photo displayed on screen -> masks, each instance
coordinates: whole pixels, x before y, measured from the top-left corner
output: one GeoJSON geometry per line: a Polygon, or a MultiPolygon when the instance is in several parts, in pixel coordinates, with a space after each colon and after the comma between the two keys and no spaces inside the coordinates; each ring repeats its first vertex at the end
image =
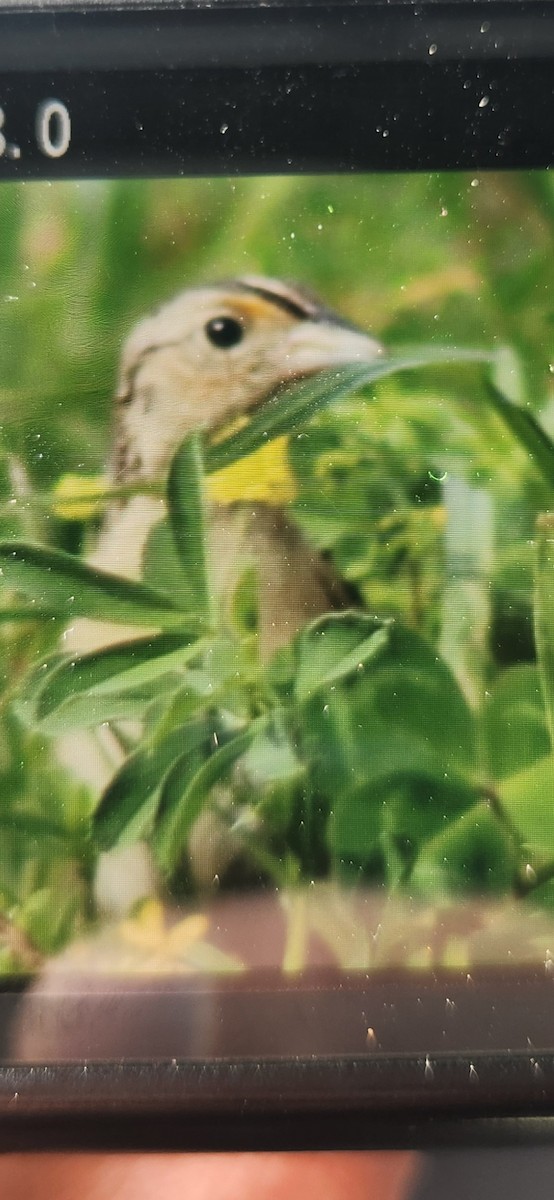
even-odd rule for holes
{"type": "Polygon", "coordinates": [[[297,978],[312,968],[345,972],[469,970],[475,962],[546,962],[554,899],[554,427],[554,180],[548,172],[4,184],[0,190],[0,639],[2,647],[0,726],[0,967],[4,980],[68,978],[73,970],[104,977],[242,979],[255,969],[297,978]]]}

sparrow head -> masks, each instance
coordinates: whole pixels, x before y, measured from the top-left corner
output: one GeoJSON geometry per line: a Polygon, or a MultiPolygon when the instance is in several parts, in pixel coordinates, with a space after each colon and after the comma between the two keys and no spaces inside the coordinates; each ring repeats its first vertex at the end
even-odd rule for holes
{"type": "Polygon", "coordinates": [[[119,479],[160,477],[179,443],[192,429],[214,429],[255,408],[281,384],[350,362],[371,362],[384,353],[380,344],[325,307],[319,300],[301,289],[270,278],[246,277],[226,283],[186,290],[137,325],[123,347],[117,396],[117,427],[115,473],[119,479]]]}

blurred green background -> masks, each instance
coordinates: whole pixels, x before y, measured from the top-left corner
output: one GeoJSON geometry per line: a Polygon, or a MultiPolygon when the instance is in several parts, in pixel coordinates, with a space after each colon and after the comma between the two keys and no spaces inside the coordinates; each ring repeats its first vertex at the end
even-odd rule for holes
{"type": "MultiPolygon", "coordinates": [[[[120,345],[135,321],[151,306],[192,284],[250,272],[297,280],[319,292],[327,303],[382,339],[387,348],[433,344],[505,349],[496,379],[510,399],[538,413],[545,428],[554,432],[554,175],[540,172],[526,174],[434,175],[4,184],[0,192],[0,534],[44,541],[77,552],[91,534],[80,522],[60,520],[48,502],[49,491],[66,472],[101,472],[110,447],[111,407],[120,345]]],[[[548,752],[549,741],[536,670],[532,622],[532,540],[536,513],[553,506],[549,489],[505,427],[486,409],[476,375],[467,369],[406,373],[383,383],[370,407],[353,400],[317,419],[312,436],[290,450],[300,483],[295,516],[313,542],[331,554],[343,574],[357,586],[371,612],[399,619],[431,640],[451,667],[472,709],[483,712],[481,762],[494,780],[516,772],[548,752]]],[[[90,885],[94,862],[89,836],[92,799],[54,767],[51,748],[20,728],[9,703],[25,668],[55,643],[59,629],[3,623],[0,746],[0,967],[31,965],[34,953],[52,953],[85,924],[91,912],[90,885]]],[[[504,827],[488,815],[478,837],[466,814],[454,832],[448,870],[441,844],[420,858],[413,886],[509,891],[521,865],[504,827]]],[[[371,874],[361,846],[348,845],[348,830],[340,854],[371,874]]]]}

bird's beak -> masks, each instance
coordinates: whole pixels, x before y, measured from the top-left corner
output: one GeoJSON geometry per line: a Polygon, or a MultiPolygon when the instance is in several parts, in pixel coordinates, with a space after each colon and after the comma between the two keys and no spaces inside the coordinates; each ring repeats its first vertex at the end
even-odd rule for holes
{"type": "Polygon", "coordinates": [[[381,344],[374,339],[353,327],[330,320],[317,321],[309,320],[299,324],[289,335],[286,351],[287,371],[290,378],[299,377],[335,367],[358,362],[362,364],[371,363],[384,355],[385,351],[381,344]]]}

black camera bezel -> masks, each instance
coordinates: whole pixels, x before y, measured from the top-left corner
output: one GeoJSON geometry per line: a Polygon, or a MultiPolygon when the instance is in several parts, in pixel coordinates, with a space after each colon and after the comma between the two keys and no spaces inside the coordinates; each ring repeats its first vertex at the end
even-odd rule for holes
{"type": "MultiPolygon", "coordinates": [[[[135,176],[512,169],[543,168],[554,164],[554,125],[544,118],[554,105],[554,6],[546,0],[459,0],[449,3],[300,3],[274,4],[167,5],[14,7],[0,9],[0,99],[7,135],[20,154],[0,158],[0,180],[135,176]],[[49,97],[61,101],[71,115],[71,146],[56,160],[42,154],[34,135],[36,107],[49,97]]],[[[550,1140],[554,1107],[554,1052],[536,1052],[531,1048],[469,1054],[445,1050],[429,1058],[421,1053],[317,1059],[128,1062],[0,1067],[0,1149],[244,1150],[412,1147],[550,1140]]]]}
{"type": "Polygon", "coordinates": [[[554,137],[544,117],[554,102],[554,12],[548,0],[463,0],[416,3],[300,3],[257,6],[228,3],[206,6],[42,8],[0,9],[0,75],[6,135],[20,155],[0,157],[0,178],[245,174],[403,170],[532,168],[550,166],[554,157],[554,137]],[[33,135],[37,106],[51,96],[64,103],[71,116],[72,132],[69,152],[52,161],[41,152],[33,135]]]}
{"type": "Polygon", "coordinates": [[[397,1056],[371,1061],[366,1059],[211,1062],[108,1063],[10,1067],[0,1069],[0,1152],[33,1151],[247,1152],[254,1151],[392,1150],[502,1147],[551,1144],[553,1134],[554,1054],[541,1056],[541,1088],[532,1085],[528,1056],[506,1053],[478,1058],[479,1088],[468,1082],[476,1064],[466,1056],[443,1056],[434,1061],[437,1085],[431,1094],[424,1081],[425,1058],[397,1056]]]}

